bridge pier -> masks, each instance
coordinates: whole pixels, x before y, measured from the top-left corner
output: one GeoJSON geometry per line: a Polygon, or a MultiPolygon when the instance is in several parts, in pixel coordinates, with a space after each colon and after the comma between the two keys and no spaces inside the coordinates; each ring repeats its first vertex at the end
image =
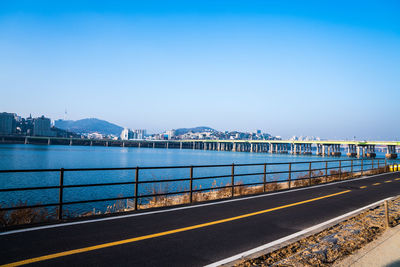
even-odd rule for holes
{"type": "Polygon", "coordinates": [[[312,144],[304,144],[304,150],[303,154],[306,155],[310,155],[312,154],[311,145],[312,144]]]}
{"type": "Polygon", "coordinates": [[[357,156],[358,158],[363,157],[361,158],[365,157],[365,147],[362,145],[358,145],[357,148],[357,156]]]}
{"type": "Polygon", "coordinates": [[[317,144],[317,148],[316,155],[321,156],[322,156],[322,144],[317,144]]]}
{"type": "Polygon", "coordinates": [[[297,155],[295,154],[299,154],[299,152],[300,148],[298,147],[300,147],[299,144],[293,144],[292,154],[297,155]]]}
{"type": "Polygon", "coordinates": [[[281,153],[286,154],[288,153],[288,144],[282,144],[282,149],[281,153]]]}
{"type": "Polygon", "coordinates": [[[348,150],[346,155],[349,157],[355,157],[357,156],[356,145],[352,144],[348,144],[348,150]]]}
{"type": "Polygon", "coordinates": [[[49,137],[48,140],[47,144],[50,145],[51,145],[51,139],[49,137]]]}
{"type": "Polygon", "coordinates": [[[387,148],[387,152],[385,156],[386,158],[391,159],[396,159],[398,155],[397,156],[396,150],[396,146],[394,145],[388,145],[387,148]]]}
{"type": "Polygon", "coordinates": [[[322,147],[322,152],[321,152],[324,157],[328,154],[328,148],[329,146],[325,144],[323,144],[322,147]]]}
{"type": "Polygon", "coordinates": [[[336,144],[332,145],[332,151],[331,155],[337,157],[341,156],[341,145],[339,144],[336,144]]]}
{"type": "Polygon", "coordinates": [[[375,149],[375,145],[367,145],[366,148],[367,151],[366,156],[370,158],[375,158],[376,156],[375,149]]]}

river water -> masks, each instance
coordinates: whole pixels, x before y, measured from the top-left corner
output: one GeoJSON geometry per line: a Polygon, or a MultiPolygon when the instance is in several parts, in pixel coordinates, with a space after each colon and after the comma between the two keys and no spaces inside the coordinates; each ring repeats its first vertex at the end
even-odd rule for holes
{"type": "MultiPolygon", "coordinates": [[[[29,169],[88,168],[149,167],[187,165],[210,165],[229,164],[298,162],[344,159],[348,157],[334,158],[324,158],[317,156],[259,153],[212,151],[181,149],[134,148],[112,147],[99,147],[42,145],[2,144],[0,148],[0,170],[29,169]]],[[[65,172],[64,181],[65,185],[116,182],[133,182],[135,177],[135,170],[120,170],[116,171],[65,172]]],[[[89,199],[93,199],[134,196],[134,185],[115,185],[117,186],[74,188],[64,189],[64,201],[79,201],[89,199]]],[[[60,179],[60,172],[46,172],[42,173],[0,173],[0,188],[28,187],[41,186],[58,186],[60,179]]],[[[59,189],[48,189],[44,190],[33,190],[17,192],[0,192],[0,206],[42,203],[57,203],[59,195],[59,189]]],[[[220,167],[216,168],[195,168],[193,172],[194,177],[215,176],[211,178],[195,181],[193,185],[194,188],[208,188],[212,186],[222,186],[230,183],[230,177],[218,178],[220,176],[231,174],[231,167],[220,167]]],[[[189,178],[190,168],[178,169],[140,170],[140,181],[163,180],[183,178],[189,178]]],[[[182,182],[171,182],[160,184],[149,183],[140,185],[139,194],[143,195],[150,194],[155,191],[176,191],[187,190],[189,186],[189,181],[182,182]]],[[[90,210],[94,207],[103,211],[111,202],[92,203],[71,205],[68,209],[78,213],[90,210]]],[[[264,166],[252,166],[248,167],[235,167],[235,174],[254,173],[262,173],[264,166]]],[[[263,175],[256,175],[235,177],[237,183],[254,183],[263,181],[263,175]]],[[[268,165],[267,172],[287,171],[289,165],[268,165]]],[[[295,173],[294,177],[307,173],[308,164],[297,164],[292,166],[292,170],[306,170],[303,172],[295,173]]],[[[287,179],[287,173],[281,174],[268,175],[267,181],[287,179]]],[[[325,163],[314,163],[312,168],[324,168],[325,163]]],[[[329,163],[329,167],[338,167],[338,162],[329,163]]],[[[378,153],[378,158],[384,155],[378,153]]]]}

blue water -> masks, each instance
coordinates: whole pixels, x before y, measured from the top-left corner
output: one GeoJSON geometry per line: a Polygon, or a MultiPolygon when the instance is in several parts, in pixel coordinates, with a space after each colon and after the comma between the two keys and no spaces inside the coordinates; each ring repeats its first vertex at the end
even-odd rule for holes
{"type": "MultiPolygon", "coordinates": [[[[324,158],[317,156],[302,156],[286,154],[210,151],[183,149],[165,149],[141,148],[65,146],[27,145],[5,145],[0,145],[0,170],[25,169],[91,168],[176,166],[181,165],[204,165],[258,163],[298,162],[328,160],[332,160],[340,158],[324,158]]],[[[135,170],[119,170],[117,171],[95,171],[85,172],[79,171],[65,172],[64,179],[64,185],[116,182],[134,182],[135,170]]],[[[78,201],[82,200],[134,196],[134,185],[117,185],[104,187],[68,188],[64,189],[64,201],[78,201]]],[[[45,172],[43,173],[0,173],[0,188],[28,187],[39,186],[59,186],[59,172],[45,172]]],[[[21,203],[57,203],[59,189],[33,190],[18,192],[0,192],[0,205],[5,206],[21,203]]],[[[199,180],[193,183],[194,188],[209,188],[213,186],[223,186],[231,182],[231,177],[221,178],[217,176],[231,175],[231,167],[217,167],[213,168],[194,168],[194,177],[204,177],[212,176],[212,178],[199,180]]],[[[190,168],[177,169],[140,170],[139,177],[140,181],[163,180],[185,178],[189,178],[190,168]]],[[[139,189],[139,195],[151,194],[155,191],[180,191],[189,189],[189,181],[173,182],[140,184],[139,189]]],[[[94,208],[104,210],[111,202],[94,203],[71,205],[67,208],[74,212],[84,212],[94,208]]],[[[235,177],[235,183],[254,183],[263,181],[263,175],[256,175],[235,177]]],[[[252,166],[248,167],[235,167],[235,174],[254,173],[263,173],[263,166],[252,166]]],[[[292,180],[298,175],[308,174],[308,164],[296,164],[292,166],[292,170],[306,170],[292,175],[292,180]]],[[[272,165],[267,167],[267,172],[288,170],[288,164],[284,165],[272,165]]],[[[272,174],[267,176],[268,181],[287,179],[287,174],[272,174]]],[[[312,168],[320,168],[325,167],[325,163],[314,163],[312,168]]],[[[338,167],[338,162],[329,163],[329,167],[338,167]]],[[[379,153],[377,157],[383,157],[379,153]]],[[[340,159],[348,159],[346,156],[340,159]]]]}

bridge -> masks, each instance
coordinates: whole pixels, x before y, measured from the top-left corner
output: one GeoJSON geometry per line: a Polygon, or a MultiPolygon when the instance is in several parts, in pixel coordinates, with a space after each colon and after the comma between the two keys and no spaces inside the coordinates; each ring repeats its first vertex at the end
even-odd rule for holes
{"type": "Polygon", "coordinates": [[[341,156],[344,150],[348,157],[368,157],[372,158],[376,157],[376,150],[379,145],[386,150],[386,158],[393,159],[398,158],[396,147],[400,146],[400,142],[394,141],[341,141],[335,140],[313,141],[287,140],[191,140],[126,140],[98,139],[71,138],[49,137],[25,136],[0,136],[0,143],[21,143],[25,144],[70,145],[97,146],[143,147],[152,148],[166,148],[191,149],[225,151],[242,152],[269,153],[284,153],[310,155],[314,153],[319,156],[341,156]]]}

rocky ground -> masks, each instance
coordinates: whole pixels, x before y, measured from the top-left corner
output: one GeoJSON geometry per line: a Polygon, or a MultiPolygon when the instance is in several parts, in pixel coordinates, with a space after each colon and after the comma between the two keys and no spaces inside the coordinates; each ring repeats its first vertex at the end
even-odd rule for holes
{"type": "MultiPolygon", "coordinates": [[[[330,228],[282,248],[257,258],[243,262],[237,265],[242,267],[255,266],[330,266],[339,260],[359,249],[375,239],[383,233],[386,229],[384,204],[376,208],[368,210],[354,217],[340,223],[330,228]]],[[[400,223],[400,196],[396,199],[389,201],[389,210],[391,226],[394,226],[400,223]]]]}

